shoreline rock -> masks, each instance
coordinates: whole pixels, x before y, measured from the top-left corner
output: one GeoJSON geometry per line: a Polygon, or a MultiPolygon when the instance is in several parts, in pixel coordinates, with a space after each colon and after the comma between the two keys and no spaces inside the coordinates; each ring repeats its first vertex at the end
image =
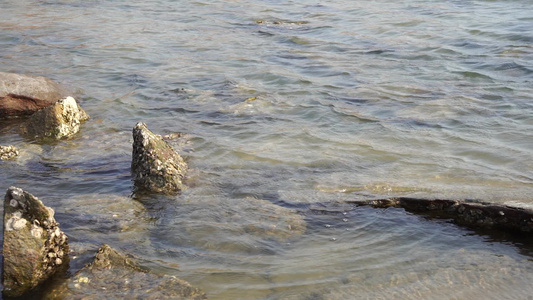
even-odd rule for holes
{"type": "Polygon", "coordinates": [[[188,168],[184,160],[160,135],[156,135],[147,128],[146,124],[139,122],[133,129],[133,145],[131,171],[133,180],[135,185],[138,189],[151,191],[151,192],[167,194],[174,194],[186,188],[183,182],[188,168]]]}
{"type": "Polygon", "coordinates": [[[173,276],[153,274],[140,267],[133,258],[104,244],[98,251],[93,262],[87,265],[65,282],[45,295],[44,299],[64,299],[88,297],[92,299],[112,299],[116,298],[133,299],[187,299],[196,300],[207,299],[205,293],[186,282],[173,276]]]}
{"type": "Polygon", "coordinates": [[[533,206],[524,206],[488,203],[468,201],[433,199],[423,199],[403,197],[384,199],[372,200],[352,201],[348,202],[359,205],[366,205],[378,208],[394,207],[403,208],[409,212],[422,213],[441,218],[450,218],[460,225],[465,225],[474,227],[493,228],[523,232],[533,232],[533,206]]]}
{"type": "Polygon", "coordinates": [[[12,160],[16,159],[17,156],[19,156],[19,151],[16,147],[9,145],[11,146],[1,146],[0,144],[0,160],[12,160]]]}
{"type": "Polygon", "coordinates": [[[90,119],[88,115],[77,103],[75,99],[70,96],[58,101],[52,105],[38,111],[32,115],[22,129],[23,134],[27,134],[36,137],[43,138],[48,137],[54,139],[59,139],[71,136],[79,132],[81,122],[90,119]]]}
{"type": "Polygon", "coordinates": [[[53,104],[66,96],[65,90],[57,83],[45,77],[39,76],[35,76],[12,73],[0,72],[0,118],[11,117],[16,117],[30,115],[39,110],[53,104]]]}
{"type": "Polygon", "coordinates": [[[68,256],[69,248],[67,236],[59,229],[59,225],[54,218],[54,210],[46,206],[36,197],[16,187],[10,187],[7,191],[4,201],[4,229],[3,252],[3,283],[4,287],[3,294],[9,297],[18,297],[37,287],[52,275],[68,265],[68,256]]]}

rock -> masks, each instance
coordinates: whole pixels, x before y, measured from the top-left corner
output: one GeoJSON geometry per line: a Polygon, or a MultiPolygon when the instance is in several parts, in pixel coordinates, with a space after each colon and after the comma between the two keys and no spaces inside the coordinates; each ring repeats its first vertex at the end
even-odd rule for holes
{"type": "Polygon", "coordinates": [[[302,235],[306,232],[307,225],[303,215],[298,214],[295,210],[274,204],[269,201],[250,197],[245,198],[247,204],[241,207],[237,206],[236,210],[241,212],[233,217],[237,219],[243,220],[243,215],[247,214],[251,217],[243,224],[245,232],[266,238],[271,238],[283,242],[295,237],[302,235]]]}
{"type": "Polygon", "coordinates": [[[59,270],[63,269],[68,263],[68,255],[69,249],[67,236],[59,229],[59,225],[54,218],[54,210],[46,206],[37,198],[19,188],[10,187],[6,193],[4,205],[4,229],[3,252],[4,259],[3,274],[4,295],[10,297],[16,297],[24,294],[37,286],[59,270]]]}
{"type": "Polygon", "coordinates": [[[206,295],[200,290],[193,287],[187,282],[172,276],[153,274],[142,268],[132,258],[104,244],[99,250],[93,262],[87,265],[79,271],[71,278],[47,294],[43,299],[83,299],[92,299],[207,299],[206,295]]]}
{"type": "Polygon", "coordinates": [[[65,96],[65,92],[58,84],[47,78],[40,76],[23,75],[11,73],[0,72],[0,118],[17,116],[30,115],[39,110],[56,102],[65,96]]]}
{"type": "Polygon", "coordinates": [[[16,158],[19,154],[19,152],[17,148],[13,146],[0,146],[0,160],[11,160],[16,158]]]}
{"type": "Polygon", "coordinates": [[[459,224],[473,227],[492,228],[523,232],[533,232],[533,210],[531,205],[516,205],[488,203],[460,200],[426,199],[421,199],[405,197],[394,198],[364,201],[357,201],[351,202],[360,205],[369,205],[375,207],[399,207],[411,212],[427,214],[435,217],[444,218],[450,218],[459,224]]]}
{"type": "Polygon", "coordinates": [[[36,137],[43,138],[47,137],[55,139],[59,139],[73,135],[79,131],[81,122],[87,120],[89,117],[84,110],[80,108],[75,99],[71,97],[66,98],[58,101],[53,105],[43,109],[33,114],[29,119],[22,131],[26,134],[36,137]]]}
{"type": "Polygon", "coordinates": [[[134,183],[138,189],[144,189],[153,192],[167,194],[174,194],[186,188],[183,182],[188,167],[183,159],[162,137],[151,132],[144,123],[138,123],[133,129],[133,148],[131,170],[134,183]]]}

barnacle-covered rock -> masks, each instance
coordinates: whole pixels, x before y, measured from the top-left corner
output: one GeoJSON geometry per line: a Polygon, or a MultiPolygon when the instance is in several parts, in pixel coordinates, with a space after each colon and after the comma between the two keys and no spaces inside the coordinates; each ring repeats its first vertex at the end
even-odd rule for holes
{"type": "Polygon", "coordinates": [[[68,255],[69,249],[67,236],[59,229],[59,225],[54,218],[54,210],[46,206],[36,197],[16,187],[10,187],[6,194],[4,202],[4,229],[3,252],[4,259],[3,274],[4,295],[10,297],[18,297],[36,287],[68,264],[68,255]]]}
{"type": "Polygon", "coordinates": [[[104,244],[98,251],[93,262],[84,267],[71,278],[47,294],[44,299],[81,299],[87,297],[91,299],[189,299],[194,300],[207,299],[206,295],[200,290],[192,286],[187,282],[172,276],[153,274],[140,267],[133,258],[104,244]]]}
{"type": "Polygon", "coordinates": [[[156,135],[147,128],[146,124],[139,122],[133,129],[133,148],[131,169],[133,180],[137,188],[147,190],[153,192],[167,194],[174,194],[186,188],[183,182],[188,167],[183,159],[160,135],[156,135]]]}
{"type": "Polygon", "coordinates": [[[13,146],[0,146],[0,160],[11,160],[16,158],[19,154],[19,152],[17,148],[13,146]]]}
{"type": "Polygon", "coordinates": [[[36,137],[43,138],[61,139],[73,135],[79,131],[81,122],[90,119],[88,115],[77,103],[75,99],[71,97],[68,97],[57,102],[53,105],[43,109],[37,112],[32,115],[23,129],[23,133],[36,137]]]}

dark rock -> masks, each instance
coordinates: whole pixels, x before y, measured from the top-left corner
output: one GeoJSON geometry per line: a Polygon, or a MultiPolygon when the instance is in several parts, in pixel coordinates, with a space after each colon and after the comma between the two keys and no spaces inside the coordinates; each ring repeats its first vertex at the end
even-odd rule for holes
{"type": "Polygon", "coordinates": [[[93,262],[84,267],[71,278],[44,296],[45,299],[195,299],[207,299],[206,295],[200,290],[193,287],[187,282],[171,276],[153,274],[142,268],[130,257],[114,249],[107,245],[103,245],[99,250],[93,262]]]}
{"type": "Polygon", "coordinates": [[[89,117],[83,109],[81,109],[74,98],[70,97],[66,97],[66,98],[56,102],[56,103],[33,114],[28,120],[25,126],[22,127],[23,134],[27,134],[33,136],[33,137],[59,139],[71,136],[79,131],[81,122],[86,121],[89,117]]]}
{"type": "Polygon", "coordinates": [[[360,205],[370,205],[376,207],[400,207],[410,212],[423,213],[437,217],[454,219],[459,224],[476,227],[493,228],[525,232],[533,232],[533,206],[521,205],[512,205],[453,200],[431,199],[422,199],[402,197],[397,198],[363,201],[353,202],[360,205]]]}
{"type": "Polygon", "coordinates": [[[20,296],[41,284],[53,274],[62,269],[68,264],[68,255],[69,249],[67,236],[59,229],[59,225],[54,218],[54,210],[47,207],[37,198],[19,188],[11,187],[6,193],[4,206],[3,275],[4,295],[10,297],[20,296]]]}
{"type": "Polygon", "coordinates": [[[183,181],[188,168],[182,157],[169,145],[163,139],[160,135],[156,135],[148,129],[144,123],[138,123],[133,129],[133,148],[131,170],[134,183],[138,189],[144,189],[153,192],[167,194],[174,194],[186,188],[183,181]]]}
{"type": "Polygon", "coordinates": [[[11,160],[16,158],[19,154],[19,152],[17,148],[13,146],[0,146],[0,160],[11,160]]]}
{"type": "Polygon", "coordinates": [[[30,115],[37,111],[54,103],[66,96],[65,91],[58,84],[47,78],[40,76],[23,75],[11,73],[0,72],[0,118],[17,116],[30,115]]]}

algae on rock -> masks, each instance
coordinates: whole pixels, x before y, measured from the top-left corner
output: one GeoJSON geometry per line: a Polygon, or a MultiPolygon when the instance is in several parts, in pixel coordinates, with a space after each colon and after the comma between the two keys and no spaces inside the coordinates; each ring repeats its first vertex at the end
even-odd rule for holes
{"type": "Polygon", "coordinates": [[[206,295],[200,290],[192,286],[187,282],[172,276],[153,274],[140,267],[135,260],[107,245],[103,245],[98,251],[93,262],[87,265],[65,282],[45,295],[44,299],[87,299],[115,299],[119,298],[124,299],[189,299],[194,300],[207,299],[206,295]]]}
{"type": "Polygon", "coordinates": [[[131,169],[133,180],[137,188],[147,190],[153,192],[167,194],[173,194],[185,189],[185,185],[183,181],[188,168],[184,160],[160,135],[156,135],[147,128],[146,124],[139,122],[133,129],[133,148],[131,169]]]}
{"type": "Polygon", "coordinates": [[[68,255],[69,249],[67,236],[59,229],[59,225],[54,218],[54,210],[46,206],[36,197],[16,187],[9,187],[4,200],[4,229],[3,252],[4,259],[3,274],[4,295],[10,297],[18,297],[36,287],[68,264],[68,255]]]}
{"type": "Polygon", "coordinates": [[[29,119],[26,125],[23,129],[23,133],[42,138],[48,137],[54,139],[59,139],[71,136],[79,131],[81,122],[90,119],[88,115],[77,103],[75,99],[71,97],[68,97],[57,102],[53,105],[45,108],[33,114],[29,119]]]}

